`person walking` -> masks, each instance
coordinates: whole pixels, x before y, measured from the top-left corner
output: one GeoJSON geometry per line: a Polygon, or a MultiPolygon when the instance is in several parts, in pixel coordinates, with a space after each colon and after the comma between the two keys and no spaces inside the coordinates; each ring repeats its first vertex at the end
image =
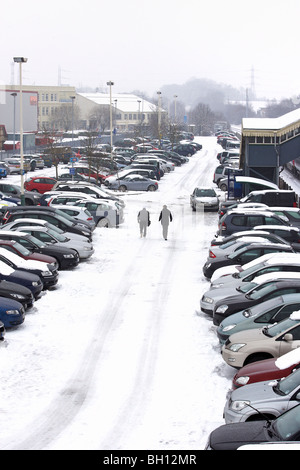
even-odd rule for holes
{"type": "Polygon", "coordinates": [[[147,227],[150,226],[151,222],[150,219],[150,215],[149,210],[148,212],[146,208],[144,208],[138,213],[138,217],[137,217],[140,228],[140,237],[146,237],[147,231],[147,227]]]}
{"type": "Polygon", "coordinates": [[[165,204],[164,205],[159,217],[159,221],[161,222],[163,231],[163,237],[166,241],[167,240],[169,224],[173,219],[172,214],[165,204]]]}

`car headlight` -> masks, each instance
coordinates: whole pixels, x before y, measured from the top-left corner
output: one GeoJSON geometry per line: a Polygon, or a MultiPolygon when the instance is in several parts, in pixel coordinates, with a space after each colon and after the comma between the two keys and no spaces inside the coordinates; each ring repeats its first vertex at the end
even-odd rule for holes
{"type": "Polygon", "coordinates": [[[67,259],[71,259],[75,257],[74,256],[73,254],[66,254],[62,256],[67,259]]]}
{"type": "Polygon", "coordinates": [[[213,303],[213,299],[209,298],[210,297],[203,296],[202,301],[206,303],[212,304],[213,303]]]}
{"type": "Polygon", "coordinates": [[[236,344],[232,344],[229,348],[229,350],[233,352],[237,352],[243,347],[247,344],[243,343],[234,343],[236,344]]]}
{"type": "Polygon", "coordinates": [[[8,310],[5,312],[9,315],[18,315],[19,313],[19,311],[17,310],[8,310]]]}
{"type": "Polygon", "coordinates": [[[205,264],[206,269],[207,268],[210,268],[211,267],[211,263],[207,263],[209,264],[205,264]]]}
{"type": "Polygon", "coordinates": [[[33,287],[35,287],[39,286],[40,283],[37,281],[33,281],[32,284],[33,287]]]}
{"type": "Polygon", "coordinates": [[[229,306],[225,304],[220,306],[216,309],[217,314],[218,313],[225,313],[227,311],[228,307],[229,306]]]}
{"type": "Polygon", "coordinates": [[[216,288],[220,288],[224,286],[224,283],[217,283],[219,284],[214,284],[210,287],[214,289],[216,288]]]}
{"type": "Polygon", "coordinates": [[[249,381],[250,378],[247,376],[241,376],[243,377],[239,377],[236,381],[236,383],[242,386],[247,385],[249,381]]]}
{"type": "Polygon", "coordinates": [[[229,325],[223,328],[222,329],[223,332],[227,332],[230,331],[236,327],[236,324],[232,324],[230,325],[229,325]]]}
{"type": "Polygon", "coordinates": [[[234,411],[238,412],[242,410],[247,407],[250,403],[250,401],[233,401],[230,405],[230,409],[234,411]]]}
{"type": "Polygon", "coordinates": [[[12,293],[11,296],[16,299],[23,300],[26,298],[24,296],[20,294],[12,293]]]}

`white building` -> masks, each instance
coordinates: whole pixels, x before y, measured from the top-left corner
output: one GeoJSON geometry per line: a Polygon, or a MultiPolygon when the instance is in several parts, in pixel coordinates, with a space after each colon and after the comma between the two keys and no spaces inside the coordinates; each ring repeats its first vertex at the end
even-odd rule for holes
{"type": "MultiPolygon", "coordinates": [[[[131,131],[139,125],[147,126],[150,124],[151,116],[158,113],[158,106],[132,94],[112,94],[111,100],[112,106],[113,125],[120,131],[131,131]]],[[[77,93],[75,102],[79,110],[81,122],[85,123],[86,127],[89,128],[91,123],[91,116],[97,106],[101,106],[110,110],[110,93],[77,93]]],[[[166,113],[163,109],[162,113],[166,113]]]]}

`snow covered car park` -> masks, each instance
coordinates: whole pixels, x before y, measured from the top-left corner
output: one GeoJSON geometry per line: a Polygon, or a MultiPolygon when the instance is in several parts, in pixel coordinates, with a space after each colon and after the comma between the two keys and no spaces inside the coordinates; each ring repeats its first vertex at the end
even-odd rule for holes
{"type": "MultiPolygon", "coordinates": [[[[219,147],[215,137],[197,137],[196,141],[203,144],[202,150],[193,155],[188,163],[176,169],[160,182],[158,192],[124,193],[120,196],[126,204],[124,211],[124,223],[117,229],[96,229],[93,234],[94,255],[71,272],[61,272],[57,288],[41,297],[31,313],[26,314],[24,325],[6,333],[0,347],[2,358],[0,386],[6,399],[1,402],[2,424],[0,431],[0,449],[90,450],[109,449],[159,449],[163,450],[204,449],[210,432],[224,423],[223,414],[226,390],[230,390],[235,370],[226,364],[221,357],[218,337],[210,319],[199,311],[199,298],[208,288],[208,282],[201,273],[201,265],[206,259],[209,242],[215,234],[217,225],[217,214],[213,212],[192,211],[189,200],[191,192],[196,186],[206,187],[210,184],[219,147]],[[157,219],[164,203],[173,213],[168,242],[163,239],[161,226],[157,219]],[[136,215],[144,206],[150,213],[151,223],[146,238],[140,239],[136,215]]],[[[37,172],[53,176],[54,168],[37,172]]],[[[19,177],[9,175],[16,183],[19,177]]]]}

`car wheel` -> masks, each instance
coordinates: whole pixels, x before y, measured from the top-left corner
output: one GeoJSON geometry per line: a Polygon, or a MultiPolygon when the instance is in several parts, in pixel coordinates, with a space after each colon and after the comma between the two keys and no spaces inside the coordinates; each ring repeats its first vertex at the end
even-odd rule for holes
{"type": "Polygon", "coordinates": [[[155,191],[156,189],[157,188],[153,185],[151,185],[148,187],[148,191],[155,191]]]}
{"type": "Polygon", "coordinates": [[[220,185],[220,190],[225,191],[223,192],[227,191],[227,185],[223,183],[223,184],[220,185]]]}
{"type": "Polygon", "coordinates": [[[120,191],[124,192],[127,191],[127,187],[125,185],[121,185],[119,188],[119,192],[120,191]]]}
{"type": "Polygon", "coordinates": [[[102,228],[108,228],[109,226],[109,222],[107,218],[103,218],[99,220],[97,224],[97,227],[102,228]]]}

